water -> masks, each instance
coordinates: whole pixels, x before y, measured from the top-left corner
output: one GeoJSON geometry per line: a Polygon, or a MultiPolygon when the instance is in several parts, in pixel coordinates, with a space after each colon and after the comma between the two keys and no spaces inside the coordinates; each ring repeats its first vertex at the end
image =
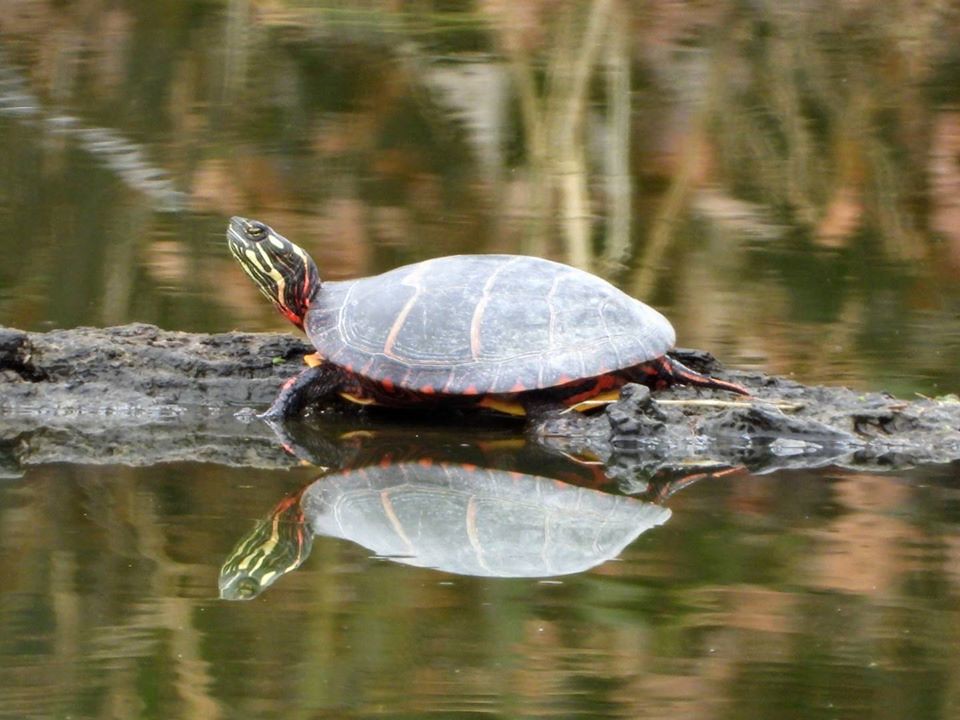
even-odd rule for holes
{"type": "MultiPolygon", "coordinates": [[[[143,321],[187,331],[288,330],[225,250],[225,220],[234,213],[260,218],[308,249],[328,279],[356,277],[432,256],[462,252],[527,252],[586,267],[660,308],[674,322],[681,345],[708,348],[730,365],[909,397],[957,392],[960,357],[960,124],[957,63],[960,21],[955,3],[916,8],[803,2],[786,8],[720,3],[708,7],[653,3],[365,4],[206,2],[123,3],[93,12],[28,0],[0,14],[0,324],[32,330],[143,321]]],[[[957,715],[959,518],[956,465],[877,474],[839,468],[751,475],[738,468],[664,493],[660,476],[641,498],[607,495],[605,502],[649,503],[664,519],[588,570],[548,577],[478,577],[411,565],[357,542],[317,533],[303,559],[245,602],[220,599],[221,568],[261,521],[322,473],[291,460],[283,470],[176,461],[153,465],[39,463],[0,482],[0,718],[496,717],[951,718],[957,715]]],[[[394,427],[376,465],[427,461],[560,478],[591,499],[603,473],[518,447],[518,437],[394,427]]]]}
{"type": "Polygon", "coordinates": [[[957,663],[957,491],[952,473],[940,471],[872,477],[849,472],[793,473],[697,483],[670,498],[670,520],[645,532],[616,559],[585,573],[550,579],[472,578],[375,559],[361,546],[318,536],[306,561],[252,601],[228,602],[217,599],[217,573],[236,542],[285,495],[312,479],[314,471],[254,472],[179,464],[147,469],[44,467],[0,491],[3,509],[3,707],[8,716],[237,717],[285,715],[443,717],[477,712],[490,717],[574,716],[603,717],[706,713],[737,717],[950,717],[957,663]]]}

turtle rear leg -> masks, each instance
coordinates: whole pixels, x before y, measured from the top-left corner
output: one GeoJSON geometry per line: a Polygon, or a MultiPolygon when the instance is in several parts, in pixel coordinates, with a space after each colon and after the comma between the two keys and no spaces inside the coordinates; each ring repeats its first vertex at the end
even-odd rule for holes
{"type": "Polygon", "coordinates": [[[677,359],[663,356],[641,366],[643,376],[638,381],[649,386],[653,389],[659,389],[676,384],[682,384],[724,390],[743,395],[750,395],[749,391],[744,387],[738,384],[717,379],[697,372],[684,365],[677,359]]]}
{"type": "Polygon", "coordinates": [[[330,364],[320,364],[307,368],[285,382],[276,398],[268,410],[258,417],[269,420],[281,420],[299,415],[309,406],[333,394],[343,387],[346,378],[342,370],[330,364]]]}

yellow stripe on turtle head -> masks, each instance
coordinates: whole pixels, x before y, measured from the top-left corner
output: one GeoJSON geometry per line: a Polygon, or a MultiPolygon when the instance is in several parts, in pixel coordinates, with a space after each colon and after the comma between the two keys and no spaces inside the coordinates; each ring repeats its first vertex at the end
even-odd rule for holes
{"type": "Polygon", "coordinates": [[[228,240],[231,251],[263,294],[275,304],[280,312],[302,330],[305,316],[311,301],[320,288],[320,278],[315,264],[306,251],[262,223],[233,217],[228,228],[228,240]]]}
{"type": "Polygon", "coordinates": [[[249,273],[266,296],[272,300],[283,304],[286,287],[286,280],[282,273],[278,270],[262,247],[258,245],[254,249],[248,248],[243,252],[250,266],[260,273],[249,273]],[[273,286],[268,286],[266,282],[266,276],[273,281],[273,286]]]}

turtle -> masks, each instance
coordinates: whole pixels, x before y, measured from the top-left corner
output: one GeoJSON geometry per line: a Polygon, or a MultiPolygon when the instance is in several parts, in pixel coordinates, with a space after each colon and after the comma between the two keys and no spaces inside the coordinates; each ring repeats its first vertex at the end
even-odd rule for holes
{"type": "Polygon", "coordinates": [[[292,324],[304,331],[317,352],[306,356],[307,368],[286,383],[262,418],[279,420],[300,414],[311,405],[336,395],[357,404],[408,407],[444,404],[485,408],[522,417],[535,408],[566,406],[581,410],[617,400],[621,386],[636,381],[656,390],[678,383],[748,395],[749,391],[737,384],[702,375],[666,354],[675,346],[675,330],[660,312],[591,273],[551,260],[525,255],[477,254],[436,257],[361,279],[321,282],[317,266],[306,251],[260,221],[237,216],[230,219],[226,235],[230,251],[259,289],[292,324]]]}
{"type": "Polygon", "coordinates": [[[249,601],[306,560],[316,535],[346,539],[367,548],[375,556],[403,564],[467,576],[530,578],[550,577],[583,572],[617,556],[642,533],[669,520],[672,510],[659,504],[560,481],[552,478],[459,462],[437,461],[428,456],[396,462],[385,456],[375,463],[327,474],[283,499],[239,541],[222,565],[218,582],[221,599],[249,601]]]}

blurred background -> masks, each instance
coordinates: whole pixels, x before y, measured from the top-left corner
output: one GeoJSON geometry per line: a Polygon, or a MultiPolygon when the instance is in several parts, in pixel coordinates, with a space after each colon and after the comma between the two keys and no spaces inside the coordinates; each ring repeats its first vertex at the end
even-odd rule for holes
{"type": "MultiPolygon", "coordinates": [[[[0,324],[32,330],[145,321],[176,331],[293,331],[241,272],[227,251],[223,231],[234,213],[261,219],[309,250],[328,279],[357,277],[436,255],[463,252],[531,252],[589,269],[668,314],[682,346],[710,349],[728,365],[901,395],[957,393],[960,381],[960,0],[770,0],[365,0],[351,3],[292,0],[0,0],[0,324]]],[[[253,601],[229,604],[216,596],[219,568],[240,540],[285,497],[316,477],[317,469],[268,470],[173,461],[149,467],[47,463],[0,477],[0,718],[76,718],[694,718],[946,720],[960,715],[960,495],[957,464],[886,473],[829,467],[702,480],[668,499],[672,518],[593,571],[551,580],[472,578],[401,566],[341,540],[317,537],[308,560],[253,601]]],[[[461,450],[473,435],[455,427],[445,442],[461,450]]],[[[509,468],[507,444],[483,448],[509,468]]]]}
{"type": "Polygon", "coordinates": [[[287,330],[226,253],[222,234],[229,215],[256,216],[311,251],[327,279],[356,277],[439,254],[506,251],[545,255],[591,270],[666,312],[678,328],[679,344],[710,349],[729,364],[791,374],[804,381],[935,395],[956,390],[960,335],[960,9],[957,2],[643,2],[451,1],[326,3],[291,0],[161,0],[139,2],[4,0],[0,6],[0,316],[0,323],[29,330],[146,321],[172,330],[287,330]]]}

